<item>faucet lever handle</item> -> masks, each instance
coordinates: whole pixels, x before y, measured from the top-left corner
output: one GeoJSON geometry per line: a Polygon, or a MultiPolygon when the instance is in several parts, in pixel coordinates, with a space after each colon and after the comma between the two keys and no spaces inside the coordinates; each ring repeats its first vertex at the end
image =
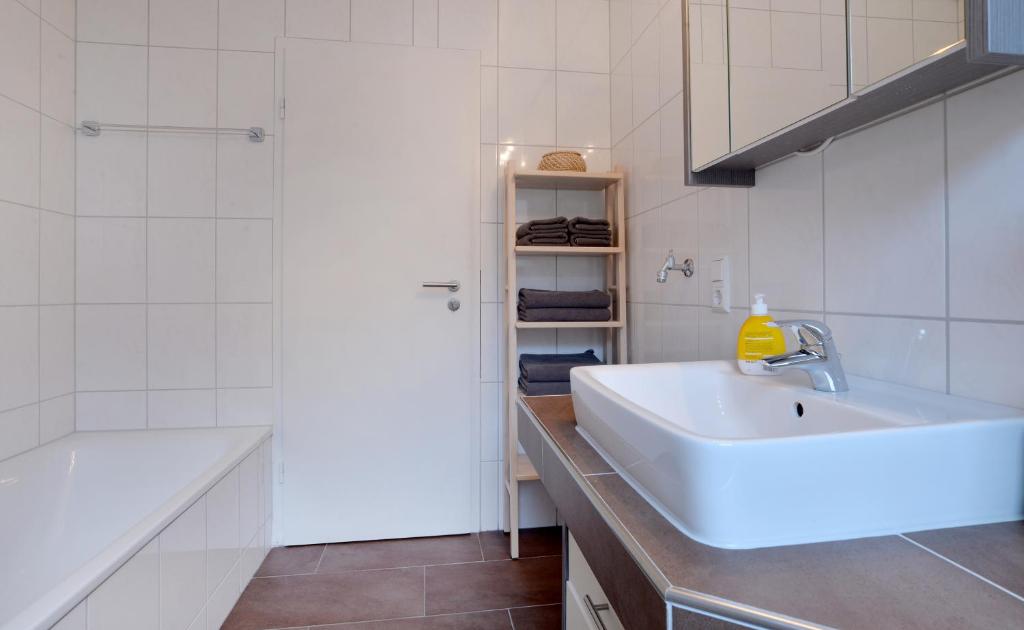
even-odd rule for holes
{"type": "Polygon", "coordinates": [[[788,328],[794,332],[803,344],[808,345],[808,340],[804,333],[809,333],[813,340],[813,344],[820,345],[830,341],[832,337],[832,333],[829,327],[823,322],[815,320],[803,319],[795,319],[791,320],[780,320],[768,323],[771,327],[788,328]]]}

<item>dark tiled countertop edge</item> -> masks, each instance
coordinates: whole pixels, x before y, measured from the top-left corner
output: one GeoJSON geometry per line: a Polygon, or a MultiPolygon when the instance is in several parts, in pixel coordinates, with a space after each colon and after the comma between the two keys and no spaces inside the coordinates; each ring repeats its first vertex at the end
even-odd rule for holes
{"type": "MultiPolygon", "coordinates": [[[[548,396],[522,399],[520,406],[535,428],[595,507],[616,536],[668,603],[763,627],[793,630],[822,629],[832,627],[673,584],[601,494],[595,483],[620,477],[607,466],[603,459],[596,466],[594,457],[601,458],[576,432],[570,396],[548,396]]],[[[958,579],[966,577],[1021,600],[1022,595],[985,576],[985,572],[940,545],[937,550],[928,545],[931,532],[885,537],[897,544],[918,548],[928,554],[933,554],[944,566],[942,571],[955,573],[958,579]]],[[[1024,539],[1024,523],[1007,524],[1011,531],[1000,534],[1017,546],[1014,554],[1016,563],[1024,562],[1024,550],[1018,546],[1024,539]]],[[[977,528],[966,527],[936,531],[937,541],[946,542],[950,538],[940,534],[955,533],[962,539],[977,528]]],[[[818,543],[835,546],[842,543],[818,543]]]]}

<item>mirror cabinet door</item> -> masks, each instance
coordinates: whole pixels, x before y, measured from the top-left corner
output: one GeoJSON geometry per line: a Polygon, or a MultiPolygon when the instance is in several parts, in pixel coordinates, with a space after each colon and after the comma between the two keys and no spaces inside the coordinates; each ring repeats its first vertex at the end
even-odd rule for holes
{"type": "MultiPolygon", "coordinates": [[[[736,151],[847,98],[849,93],[847,0],[726,0],[729,61],[731,151],[736,151]]],[[[868,0],[868,4],[898,2],[905,0],[868,0]]]]}
{"type": "Polygon", "coordinates": [[[850,0],[850,34],[853,92],[862,91],[870,86],[963,40],[965,31],[964,0],[850,0]]]}
{"type": "Polygon", "coordinates": [[[695,169],[705,165],[730,152],[729,114],[729,78],[726,11],[724,0],[687,0],[686,27],[688,31],[689,49],[688,70],[689,76],[690,162],[695,169]]]}

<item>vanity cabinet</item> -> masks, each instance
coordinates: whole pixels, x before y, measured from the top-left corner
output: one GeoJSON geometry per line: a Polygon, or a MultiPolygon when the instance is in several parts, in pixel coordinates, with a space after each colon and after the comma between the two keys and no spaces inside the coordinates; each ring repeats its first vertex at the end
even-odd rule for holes
{"type": "Polygon", "coordinates": [[[773,0],[683,0],[683,21],[687,180],[692,185],[754,185],[754,169],[798,151],[814,150],[829,139],[1024,65],[1024,9],[1020,0],[822,0],[791,2],[773,0]]]}
{"type": "Polygon", "coordinates": [[[565,605],[566,617],[565,630],[624,630],[624,628],[577,543],[570,532],[568,536],[568,573],[565,586],[565,605]]]}

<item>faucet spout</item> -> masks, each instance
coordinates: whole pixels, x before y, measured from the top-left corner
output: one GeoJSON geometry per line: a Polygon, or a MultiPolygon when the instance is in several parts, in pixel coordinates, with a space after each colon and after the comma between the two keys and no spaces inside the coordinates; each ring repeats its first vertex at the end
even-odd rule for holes
{"type": "Polygon", "coordinates": [[[794,352],[781,355],[766,357],[763,361],[769,372],[777,372],[792,369],[800,369],[809,375],[815,390],[827,392],[843,392],[849,389],[844,370],[830,329],[822,322],[811,320],[784,320],[770,324],[779,327],[790,328],[797,336],[801,343],[800,349],[794,352]]]}

